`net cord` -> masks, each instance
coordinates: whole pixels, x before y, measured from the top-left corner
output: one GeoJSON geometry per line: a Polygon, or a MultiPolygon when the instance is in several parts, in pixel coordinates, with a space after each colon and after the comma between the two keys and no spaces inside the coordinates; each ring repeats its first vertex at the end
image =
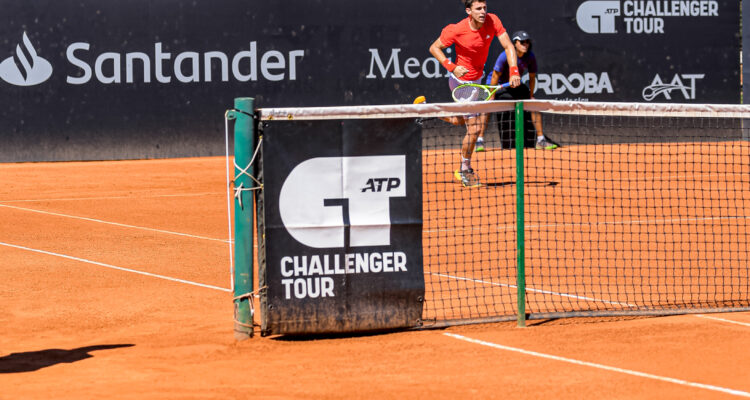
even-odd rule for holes
{"type": "MultiPolygon", "coordinates": [[[[432,118],[447,117],[470,113],[493,113],[513,110],[516,101],[483,101],[481,102],[380,105],[328,107],[272,108],[259,108],[260,120],[316,120],[349,119],[416,118],[432,118]]],[[[561,114],[620,116],[727,118],[743,118],[750,119],[750,105],[694,104],[672,103],[579,102],[548,100],[524,100],[524,110],[561,114]]]]}
{"type": "Polygon", "coordinates": [[[514,110],[515,101],[479,101],[481,102],[447,103],[432,103],[410,104],[327,107],[275,108],[258,109],[261,121],[277,120],[321,120],[344,119],[379,119],[402,118],[436,118],[475,113],[490,113],[514,110]]]}
{"type": "Polygon", "coordinates": [[[599,102],[580,102],[549,100],[524,100],[524,110],[558,114],[567,114],[601,116],[648,117],[684,117],[707,118],[750,118],[750,105],[703,104],[667,103],[599,102]]]}

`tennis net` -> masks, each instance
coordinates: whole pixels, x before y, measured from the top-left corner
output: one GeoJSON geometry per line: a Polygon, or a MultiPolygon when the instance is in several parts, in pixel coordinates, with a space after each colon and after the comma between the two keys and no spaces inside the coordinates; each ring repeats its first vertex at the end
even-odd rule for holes
{"type": "Polygon", "coordinates": [[[533,319],[584,316],[651,315],[741,310],[750,310],[750,144],[747,123],[750,106],[619,103],[582,103],[532,100],[520,103],[508,102],[321,108],[280,108],[259,110],[260,120],[325,120],[414,118],[421,128],[422,246],[425,291],[421,327],[513,320],[519,317],[533,319]],[[472,152],[471,165],[481,186],[466,187],[460,183],[461,153],[468,126],[479,118],[466,118],[466,125],[446,123],[446,119],[475,114],[487,115],[484,152],[472,152]],[[535,142],[542,132],[547,144],[538,147],[535,142]]]}

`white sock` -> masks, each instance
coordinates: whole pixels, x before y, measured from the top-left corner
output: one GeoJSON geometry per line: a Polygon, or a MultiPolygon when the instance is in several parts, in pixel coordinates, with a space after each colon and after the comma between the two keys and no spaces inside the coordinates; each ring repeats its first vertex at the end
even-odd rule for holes
{"type": "Polygon", "coordinates": [[[541,142],[546,138],[543,135],[541,136],[537,136],[537,142],[541,142]]]}
{"type": "Polygon", "coordinates": [[[468,159],[461,157],[461,171],[465,171],[471,169],[471,167],[470,163],[471,159],[468,159]]]}

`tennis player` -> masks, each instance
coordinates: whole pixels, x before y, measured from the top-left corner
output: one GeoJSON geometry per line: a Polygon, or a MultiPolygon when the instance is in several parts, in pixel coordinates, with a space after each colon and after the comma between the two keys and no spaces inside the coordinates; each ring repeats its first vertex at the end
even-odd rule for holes
{"type": "MultiPolygon", "coordinates": [[[[533,95],[536,82],[536,75],[538,70],[536,57],[531,50],[532,44],[530,35],[525,31],[518,31],[512,34],[512,39],[517,57],[517,70],[522,77],[528,70],[529,77],[528,85],[522,84],[516,87],[506,88],[501,89],[494,95],[496,99],[518,100],[533,99],[533,95]]],[[[496,85],[507,81],[511,68],[508,61],[506,53],[501,53],[498,57],[494,66],[492,75],[487,77],[486,85],[496,85]]],[[[550,141],[544,136],[542,128],[542,120],[541,115],[537,112],[532,112],[531,115],[532,122],[537,133],[536,144],[535,149],[545,149],[549,150],[557,148],[558,145],[550,141]]],[[[480,134],[475,147],[476,151],[484,151],[484,147],[483,132],[480,134]]]]}
{"type": "MultiPolygon", "coordinates": [[[[449,86],[451,91],[456,87],[465,83],[481,83],[484,68],[492,40],[497,37],[505,51],[509,66],[509,78],[510,86],[514,88],[521,84],[520,76],[517,65],[514,46],[500,19],[497,15],[487,12],[486,0],[464,0],[465,8],[468,17],[457,23],[446,26],[442,31],[440,36],[430,47],[430,52],[451,74],[449,78],[449,86]],[[457,58],[454,64],[444,53],[444,49],[454,44],[457,58]]],[[[484,131],[487,121],[487,114],[464,115],[464,122],[467,128],[467,133],[462,142],[461,159],[461,166],[454,174],[464,187],[476,187],[481,185],[471,166],[471,158],[477,138],[484,131]]]]}

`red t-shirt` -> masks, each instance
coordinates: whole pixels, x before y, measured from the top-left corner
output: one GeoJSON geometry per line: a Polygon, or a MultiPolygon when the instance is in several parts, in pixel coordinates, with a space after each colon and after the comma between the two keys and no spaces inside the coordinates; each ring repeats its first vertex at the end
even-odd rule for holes
{"type": "Polygon", "coordinates": [[[470,71],[460,78],[467,81],[472,80],[476,80],[482,77],[484,66],[486,62],[491,42],[496,37],[501,35],[506,32],[498,16],[487,12],[484,24],[479,30],[473,30],[470,25],[470,16],[457,23],[446,26],[441,32],[440,39],[443,45],[448,46],[455,44],[457,56],[456,64],[465,67],[470,71]]]}

